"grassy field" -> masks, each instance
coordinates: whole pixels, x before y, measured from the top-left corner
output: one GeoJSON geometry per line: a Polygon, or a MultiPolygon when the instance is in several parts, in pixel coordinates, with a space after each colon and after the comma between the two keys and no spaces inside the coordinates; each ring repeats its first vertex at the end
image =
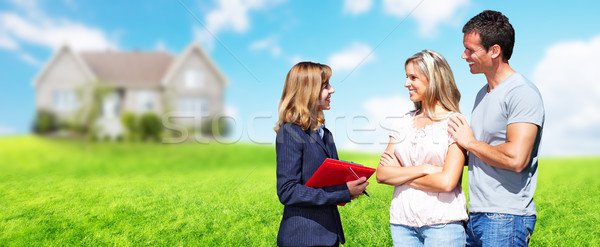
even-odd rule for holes
{"type": "MultiPolygon", "coordinates": [[[[276,197],[275,156],[274,147],[241,144],[223,145],[184,144],[180,145],[92,143],[88,144],[73,141],[55,140],[26,136],[0,138],[0,246],[58,246],[73,245],[100,246],[107,245],[130,246],[150,245],[173,246],[274,246],[283,207],[276,197]]],[[[600,246],[600,206],[600,158],[563,158],[557,159],[541,159],[535,199],[538,211],[538,222],[531,242],[531,246],[600,246]]],[[[362,197],[340,208],[348,246],[391,246],[388,221],[392,187],[379,184],[372,179],[368,190],[372,198],[362,197]]],[[[340,158],[374,167],[378,161],[377,155],[340,152],[340,158]]]]}

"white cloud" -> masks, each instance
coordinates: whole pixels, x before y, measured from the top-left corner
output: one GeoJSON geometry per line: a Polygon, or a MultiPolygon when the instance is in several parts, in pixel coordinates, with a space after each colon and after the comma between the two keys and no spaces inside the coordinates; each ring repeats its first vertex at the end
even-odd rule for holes
{"type": "Polygon", "coordinates": [[[10,0],[9,2],[14,5],[14,6],[27,12],[28,12],[29,15],[37,13],[39,8],[38,7],[37,0],[10,0]]]}
{"type": "Polygon", "coordinates": [[[239,111],[237,107],[233,105],[226,105],[223,113],[224,117],[223,120],[225,120],[229,129],[229,132],[226,137],[222,138],[222,143],[234,143],[240,141],[243,137],[245,131],[248,134],[249,129],[245,129],[248,125],[241,117],[239,111]]]}
{"type": "Polygon", "coordinates": [[[33,66],[38,66],[42,64],[39,60],[32,56],[26,53],[21,52],[19,55],[19,58],[24,61],[33,66]]]}
{"type": "Polygon", "coordinates": [[[71,9],[76,10],[79,8],[78,1],[74,0],[65,0],[63,1],[65,5],[71,9]]]}
{"type": "Polygon", "coordinates": [[[354,151],[354,152],[358,151],[363,152],[376,152],[381,150],[376,150],[375,148],[367,149],[365,149],[365,145],[361,145],[353,142],[347,142],[339,149],[341,150],[350,151],[354,151]]]}
{"type": "Polygon", "coordinates": [[[214,36],[218,36],[219,33],[226,30],[232,30],[238,33],[246,32],[250,27],[250,21],[248,15],[250,11],[262,9],[281,3],[284,0],[218,0],[216,8],[206,14],[205,23],[206,26],[202,28],[194,27],[194,34],[197,40],[203,44],[207,50],[211,50],[214,45],[214,36]]]}
{"type": "Polygon", "coordinates": [[[344,0],[344,4],[343,9],[344,12],[356,15],[366,12],[370,9],[374,1],[370,0],[344,0]]]}
{"type": "Polygon", "coordinates": [[[334,71],[350,71],[356,68],[360,65],[363,65],[375,59],[375,55],[370,53],[374,50],[370,46],[361,43],[355,42],[341,51],[334,54],[329,57],[328,63],[334,71]]]}
{"type": "Polygon", "coordinates": [[[39,66],[41,62],[27,52],[21,50],[20,42],[40,46],[55,50],[63,44],[68,44],[75,50],[92,50],[117,49],[116,43],[109,40],[107,36],[102,30],[64,19],[53,19],[45,16],[37,7],[35,1],[20,2],[18,6],[27,14],[23,16],[15,13],[0,12],[0,49],[5,49],[14,51],[22,61],[34,66],[39,66]]]}
{"type": "Polygon", "coordinates": [[[74,50],[82,50],[117,49],[116,42],[111,41],[108,37],[102,30],[64,19],[53,19],[39,16],[33,17],[23,17],[13,13],[0,13],[0,24],[5,31],[19,41],[55,49],[66,43],[70,44],[74,50]]]}
{"type": "Polygon", "coordinates": [[[414,109],[414,103],[404,96],[399,94],[386,98],[378,97],[369,99],[363,104],[363,108],[366,114],[358,115],[353,117],[345,128],[347,136],[340,136],[338,132],[337,138],[344,142],[343,149],[373,152],[383,152],[389,141],[389,135],[390,131],[407,112],[414,109]],[[343,140],[341,140],[345,137],[349,138],[343,140]],[[357,122],[362,124],[356,124],[357,122]]]}
{"type": "Polygon", "coordinates": [[[292,56],[289,60],[292,65],[294,65],[300,62],[304,61],[306,60],[302,58],[302,57],[298,55],[293,55],[295,56],[292,56]]]}
{"type": "Polygon", "coordinates": [[[215,39],[211,33],[210,33],[205,29],[197,27],[192,27],[192,31],[194,35],[196,41],[200,43],[204,49],[208,51],[212,51],[214,47],[214,39],[215,39]]]}
{"type": "Polygon", "coordinates": [[[544,57],[534,70],[533,81],[538,85],[544,101],[546,116],[541,150],[542,154],[557,155],[600,154],[600,96],[600,86],[596,72],[600,66],[598,58],[600,54],[600,35],[588,41],[574,41],[555,44],[547,49],[544,57]]]}
{"type": "Polygon", "coordinates": [[[213,32],[217,32],[224,29],[232,29],[237,32],[243,32],[247,30],[249,26],[248,14],[248,10],[252,7],[247,1],[239,0],[219,0],[218,3],[218,8],[207,14],[206,21],[207,28],[213,32]]]}
{"type": "Polygon", "coordinates": [[[19,44],[6,33],[0,31],[0,48],[3,49],[14,50],[18,50],[19,48],[19,44]]]}
{"type": "Polygon", "coordinates": [[[92,50],[117,49],[116,42],[110,40],[107,34],[100,29],[88,26],[62,18],[52,18],[45,15],[43,11],[39,7],[36,0],[11,0],[11,2],[16,8],[17,12],[0,12],[0,49],[4,49],[14,51],[21,60],[33,66],[38,66],[42,63],[36,58],[27,52],[22,50],[22,43],[45,47],[54,50],[64,44],[68,44],[75,50],[92,50]]]}
{"type": "Polygon", "coordinates": [[[273,57],[278,57],[281,53],[282,51],[277,39],[275,36],[271,36],[264,39],[256,41],[249,46],[250,50],[257,51],[263,50],[267,50],[273,57]]]}
{"type": "Polygon", "coordinates": [[[383,5],[384,11],[390,14],[401,17],[405,17],[410,14],[410,17],[414,19],[418,22],[420,35],[430,37],[437,34],[437,26],[442,23],[446,23],[453,22],[457,15],[457,12],[460,8],[468,5],[470,0],[384,0],[383,5]]]}
{"type": "Polygon", "coordinates": [[[223,114],[226,116],[231,117],[235,119],[237,119],[239,118],[239,114],[237,108],[235,106],[231,105],[227,105],[226,104],[225,109],[223,114]]]}
{"type": "Polygon", "coordinates": [[[365,102],[364,107],[374,120],[380,123],[384,123],[388,118],[402,116],[409,111],[414,110],[414,103],[407,98],[406,95],[408,95],[408,90],[405,96],[399,94],[392,97],[387,98],[383,98],[379,97],[373,98],[365,102]]]}
{"type": "Polygon", "coordinates": [[[17,132],[13,129],[9,127],[4,126],[0,126],[0,136],[3,135],[12,135],[16,133],[17,132]]]}
{"type": "Polygon", "coordinates": [[[166,43],[162,40],[159,40],[155,45],[155,50],[165,52],[169,51],[168,50],[166,43]]]}

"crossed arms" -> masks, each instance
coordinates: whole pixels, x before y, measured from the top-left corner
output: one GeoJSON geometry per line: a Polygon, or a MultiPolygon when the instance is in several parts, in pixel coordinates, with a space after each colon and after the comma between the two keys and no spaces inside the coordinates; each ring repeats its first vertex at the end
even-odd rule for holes
{"type": "Polygon", "coordinates": [[[502,144],[493,146],[476,140],[465,116],[454,116],[450,118],[448,131],[456,141],[448,147],[448,152],[443,167],[434,166],[430,164],[423,164],[406,167],[401,166],[399,159],[394,155],[394,138],[390,136],[390,142],[380,160],[376,177],[378,182],[390,185],[397,185],[406,184],[416,189],[432,192],[444,192],[451,191],[460,182],[466,150],[479,158],[484,162],[494,167],[519,172],[523,171],[528,165],[531,157],[531,153],[537,136],[538,126],[531,123],[512,123],[507,126],[506,131],[507,141],[502,144]]]}
{"type": "Polygon", "coordinates": [[[390,141],[384,153],[381,158],[377,169],[376,178],[379,183],[391,185],[397,185],[406,184],[416,189],[431,192],[450,192],[459,184],[463,169],[463,165],[465,160],[465,152],[460,146],[453,142],[448,148],[448,152],[443,167],[436,166],[429,164],[423,164],[405,167],[401,165],[399,159],[395,156],[394,149],[395,138],[390,136],[390,141]]]}

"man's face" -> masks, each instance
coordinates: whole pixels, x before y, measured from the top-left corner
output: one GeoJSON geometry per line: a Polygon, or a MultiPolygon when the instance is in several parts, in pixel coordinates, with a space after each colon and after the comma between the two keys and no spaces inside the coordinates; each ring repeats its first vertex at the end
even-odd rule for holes
{"type": "Polygon", "coordinates": [[[492,65],[492,61],[490,52],[486,51],[486,49],[481,45],[481,41],[480,36],[478,32],[472,32],[464,35],[463,42],[465,49],[461,57],[466,60],[469,65],[470,71],[473,74],[485,73],[492,65]]]}

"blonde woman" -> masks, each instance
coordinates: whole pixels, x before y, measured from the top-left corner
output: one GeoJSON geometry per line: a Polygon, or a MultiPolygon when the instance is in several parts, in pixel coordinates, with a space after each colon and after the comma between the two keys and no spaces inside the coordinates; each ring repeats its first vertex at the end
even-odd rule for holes
{"type": "Polygon", "coordinates": [[[368,183],[364,177],[341,185],[321,188],[308,187],[304,185],[316,171],[326,158],[339,159],[331,131],[324,127],[325,120],[323,110],[330,110],[331,96],[335,91],[328,82],[332,72],[330,66],[309,62],[299,62],[288,72],[279,106],[279,120],[274,128],[277,133],[276,142],[277,164],[277,191],[280,202],[285,206],[277,238],[277,245],[282,246],[337,246],[345,241],[339,213],[336,204],[348,202],[360,196],[365,190],[368,183]]]}
{"type": "Polygon", "coordinates": [[[466,202],[460,183],[465,159],[465,152],[448,134],[448,117],[459,114],[460,94],[455,84],[452,72],[446,60],[437,52],[430,50],[424,50],[406,59],[405,66],[407,79],[404,86],[409,90],[410,100],[414,102],[415,110],[407,113],[390,134],[390,142],[380,160],[376,174],[377,182],[395,186],[390,211],[391,234],[395,246],[464,246],[466,239],[464,223],[467,219],[466,202]]]}

